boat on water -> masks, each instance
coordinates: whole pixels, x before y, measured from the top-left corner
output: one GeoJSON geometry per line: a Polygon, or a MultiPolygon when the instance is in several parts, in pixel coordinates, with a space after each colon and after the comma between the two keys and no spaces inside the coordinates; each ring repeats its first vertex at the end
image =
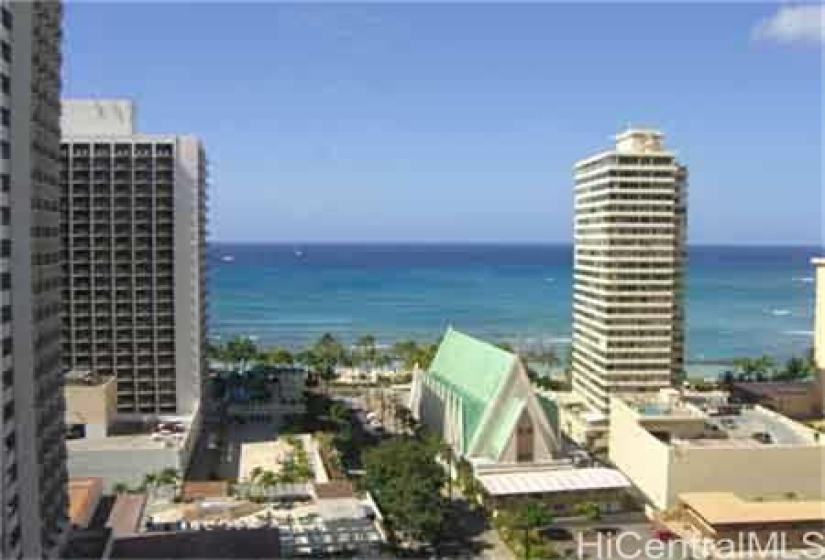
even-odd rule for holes
{"type": "Polygon", "coordinates": [[[302,257],[304,253],[300,249],[296,249],[295,251],[294,249],[294,255],[299,258],[301,258],[302,257]]]}
{"type": "Polygon", "coordinates": [[[222,257],[222,261],[227,262],[233,262],[234,260],[234,256],[230,255],[225,255],[222,257]]]}

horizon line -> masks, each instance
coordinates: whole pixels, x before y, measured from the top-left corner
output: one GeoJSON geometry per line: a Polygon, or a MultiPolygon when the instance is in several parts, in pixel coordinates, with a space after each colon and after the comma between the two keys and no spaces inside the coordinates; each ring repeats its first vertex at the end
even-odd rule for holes
{"type": "MultiPolygon", "coordinates": [[[[249,240],[211,239],[206,241],[206,244],[269,245],[408,245],[507,245],[511,246],[548,245],[575,245],[573,240],[564,241],[552,240],[408,240],[300,240],[249,240]]],[[[760,242],[722,241],[703,241],[693,242],[689,241],[685,244],[689,247],[705,246],[712,247],[772,247],[811,248],[822,249],[825,253],[825,244],[820,243],[798,241],[794,242],[760,242]]]]}

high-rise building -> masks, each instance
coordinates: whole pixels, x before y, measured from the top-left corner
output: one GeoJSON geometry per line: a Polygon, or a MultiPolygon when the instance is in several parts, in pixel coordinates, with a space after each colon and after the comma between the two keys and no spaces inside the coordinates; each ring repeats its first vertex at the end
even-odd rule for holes
{"type": "Polygon", "coordinates": [[[684,317],[683,308],[683,272],[685,253],[687,171],[665,147],[662,134],[655,130],[631,129],[616,137],[616,148],[580,161],[575,165],[575,251],[574,276],[573,389],[593,410],[607,415],[610,395],[655,392],[670,385],[675,375],[683,370],[684,317]]]}
{"type": "Polygon", "coordinates": [[[60,361],[60,292],[61,276],[59,242],[59,132],[62,5],[57,1],[1,2],[0,7],[0,340],[2,368],[0,431],[0,557],[5,559],[55,557],[67,535],[68,519],[63,383],[60,361]]]}
{"type": "Polygon", "coordinates": [[[815,269],[815,300],[814,323],[814,366],[817,370],[814,382],[814,394],[819,412],[825,415],[825,258],[814,258],[812,262],[815,269]]]}
{"type": "Polygon", "coordinates": [[[200,140],[188,135],[148,135],[135,132],[133,103],[121,100],[70,100],[63,103],[62,186],[63,219],[62,245],[65,274],[62,340],[64,366],[68,371],[90,372],[99,376],[115,375],[117,382],[117,409],[120,416],[189,415],[197,409],[205,363],[206,320],[205,287],[206,158],[200,140]]]}

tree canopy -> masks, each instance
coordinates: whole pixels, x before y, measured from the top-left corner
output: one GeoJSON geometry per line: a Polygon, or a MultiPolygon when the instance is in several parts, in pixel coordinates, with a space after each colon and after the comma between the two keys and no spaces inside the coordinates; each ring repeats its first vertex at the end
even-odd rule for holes
{"type": "Polygon", "coordinates": [[[402,530],[418,541],[433,542],[439,537],[444,515],[441,489],[445,481],[445,473],[435,460],[432,447],[414,439],[396,438],[385,442],[364,454],[365,484],[372,493],[382,510],[390,528],[396,531],[402,530]]]}

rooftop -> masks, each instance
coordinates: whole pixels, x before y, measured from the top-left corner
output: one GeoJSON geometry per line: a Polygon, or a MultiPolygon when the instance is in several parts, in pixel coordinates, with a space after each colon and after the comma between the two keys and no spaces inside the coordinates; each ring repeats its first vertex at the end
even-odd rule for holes
{"type": "Polygon", "coordinates": [[[144,494],[119,494],[116,498],[114,505],[112,507],[106,527],[111,528],[114,538],[139,533],[141,526],[141,522],[148,497],[144,494]]]}
{"type": "Polygon", "coordinates": [[[825,501],[769,501],[762,502],[746,501],[731,493],[723,492],[709,492],[707,493],[686,493],[679,496],[680,501],[698,514],[711,525],[726,525],[772,523],[814,522],[819,523],[825,522],[825,501]]]}
{"type": "Polygon", "coordinates": [[[103,479],[99,478],[74,478],[69,480],[69,514],[72,526],[85,526],[93,515],[95,509],[102,493],[103,483],[103,479]]]}
{"type": "Polygon", "coordinates": [[[114,380],[114,376],[106,376],[98,374],[89,370],[72,370],[67,372],[65,378],[66,385],[73,386],[97,386],[106,384],[110,381],[114,380]]]}
{"type": "Polygon", "coordinates": [[[131,450],[173,448],[182,446],[188,437],[191,419],[161,422],[148,423],[134,422],[119,422],[110,426],[108,436],[100,438],[85,438],[68,440],[67,444],[70,450],[79,451],[116,450],[131,450]]]}
{"type": "Polygon", "coordinates": [[[494,496],[563,492],[605,489],[618,489],[630,487],[629,481],[617,470],[605,468],[593,468],[571,469],[565,469],[525,472],[490,474],[483,474],[478,477],[481,484],[488,493],[494,496]]]}
{"type": "Polygon", "coordinates": [[[812,383],[804,381],[772,381],[770,382],[740,382],[734,383],[734,387],[741,391],[745,391],[751,394],[766,397],[784,396],[793,395],[807,395],[811,393],[812,389],[812,383]]]}
{"type": "Polygon", "coordinates": [[[236,558],[251,559],[280,558],[280,540],[278,530],[273,528],[246,530],[216,529],[205,531],[161,532],[147,533],[115,541],[110,558],[165,558],[169,559],[186,558],[201,559],[236,558]]]}
{"type": "Polygon", "coordinates": [[[516,355],[450,328],[448,328],[427,373],[448,388],[461,399],[464,414],[463,423],[464,449],[468,448],[479,425],[484,411],[499,389],[501,384],[517,362],[516,355]]]}

